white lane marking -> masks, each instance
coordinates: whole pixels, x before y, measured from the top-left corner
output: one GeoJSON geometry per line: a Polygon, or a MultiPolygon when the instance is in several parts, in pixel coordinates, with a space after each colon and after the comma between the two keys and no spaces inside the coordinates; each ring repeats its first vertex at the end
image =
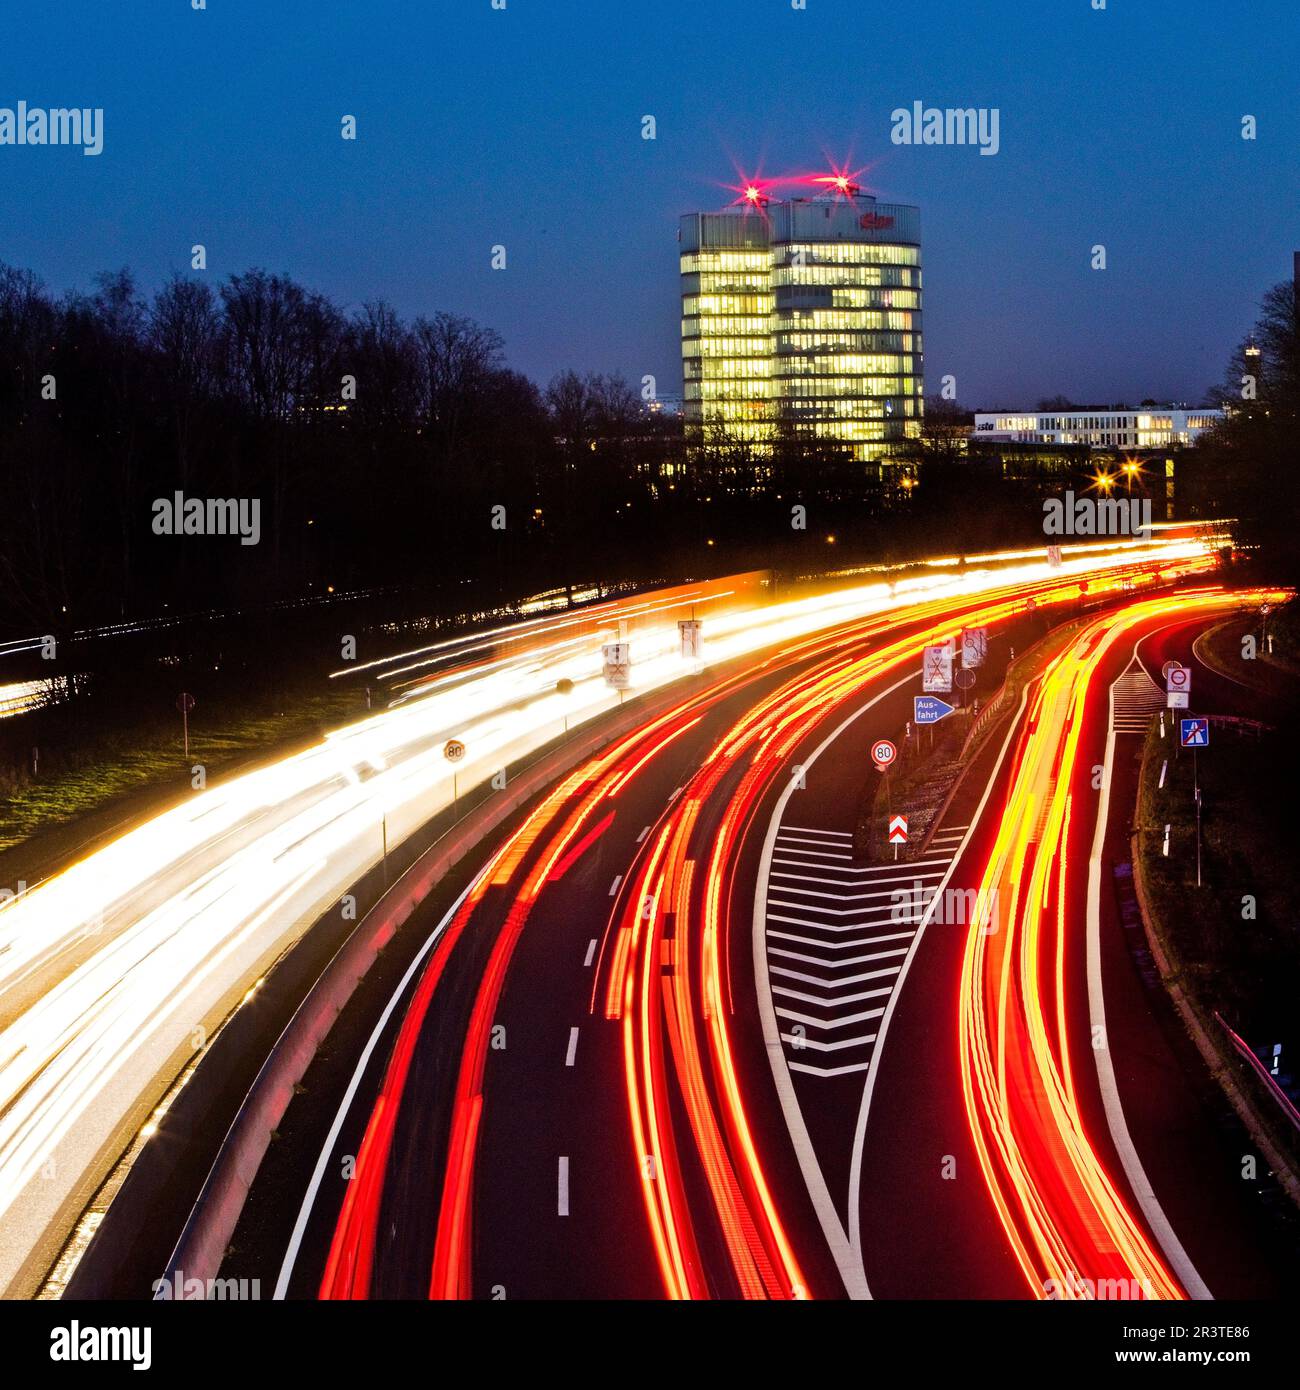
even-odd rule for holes
{"type": "Polygon", "coordinates": [[[902,925],[918,920],[911,917],[899,919],[886,918],[876,922],[863,921],[835,924],[771,913],[769,919],[771,921],[834,933],[841,933],[862,930],[870,930],[875,927],[902,925]]]}
{"type": "MultiPolygon", "coordinates": [[[[1087,979],[1091,1027],[1105,1040],[1105,1047],[1092,1048],[1108,1127],[1131,1186],[1150,1228],[1183,1286],[1194,1300],[1205,1301],[1213,1297],[1181,1244],[1155,1194],[1129,1133],[1118,1091],[1106,1025],[1100,942],[1100,906],[1102,859],[1109,812],[1110,787],[1115,748],[1115,729],[1108,729],[1103,765],[1102,787],[1089,863],[1087,921],[1087,979]]],[[[1114,682],[1108,696],[1112,720],[1114,708],[1114,682]]],[[[1134,643],[1134,658],[1139,657],[1134,643]]]]}
{"type": "Polygon", "coordinates": [[[570,1031],[565,1061],[565,1067],[574,1067],[579,1034],[579,1027],[573,1026],[570,1031]]]}
{"type": "Polygon", "coordinates": [[[314,1169],[289,1241],[273,1294],[273,1299],[284,1299],[314,1202],[339,1133],[376,1046],[400,998],[419,967],[473,887],[488,870],[488,862],[463,890],[431,933],[407,969],[375,1026],[362,1052],[326,1138],[314,1169]]]}
{"type": "Polygon", "coordinates": [[[622,880],[623,875],[619,874],[614,878],[609,891],[609,896],[612,897],[617,893],[619,886],[622,880]]]}
{"type": "Polygon", "coordinates": [[[771,899],[772,905],[842,917],[857,914],[892,910],[896,906],[907,906],[912,895],[908,889],[888,889],[876,892],[838,895],[782,887],[773,891],[802,893],[806,897],[828,898],[834,901],[858,901],[883,898],[890,900],[882,903],[866,903],[855,907],[835,908],[823,904],[804,902],[795,902],[771,899]],[[903,896],[901,903],[896,895],[901,892],[903,896]]]}
{"type": "Polygon", "coordinates": [[[646,825],[637,837],[636,843],[641,843],[645,838],[651,829],[651,825],[646,825]]]}
{"type": "Polygon", "coordinates": [[[566,1217],[570,1214],[569,1207],[569,1189],[570,1185],[569,1160],[568,1156],[560,1156],[558,1162],[558,1178],[557,1215],[566,1217]]]}
{"type": "MultiPolygon", "coordinates": [[[[804,870],[817,869],[842,875],[851,875],[857,877],[892,873],[896,874],[901,867],[907,868],[924,867],[935,865],[945,865],[950,861],[947,855],[915,861],[910,865],[906,864],[900,865],[894,862],[862,868],[841,868],[826,865],[810,864],[797,860],[786,858],[783,850],[780,855],[773,855],[773,863],[785,863],[804,870]]],[[[836,882],[840,880],[831,879],[826,881],[836,882]]]]}
{"type": "Polygon", "coordinates": [[[1024,711],[1029,688],[1026,684],[1017,709],[967,831],[918,927],[908,954],[902,965],[899,977],[886,1007],[868,1069],[856,1127],[851,1161],[848,1205],[850,1245],[860,1267],[863,1261],[860,1212],[862,1164],[870,1105],[887,1031],[910,969],[916,957],[924,932],[941,900],[941,894],[974,834],[1024,711]]]}
{"type": "Polygon", "coordinates": [[[828,836],[848,840],[852,839],[853,833],[821,828],[791,825],[784,825],[779,827],[780,833],[794,831],[828,836]]]}
{"type": "Polygon", "coordinates": [[[806,848],[801,844],[791,844],[787,843],[780,846],[785,854],[798,854],[803,855],[813,860],[821,859],[843,861],[851,861],[851,854],[817,850],[806,848]]]}
{"type": "Polygon", "coordinates": [[[830,1041],[809,1038],[801,1034],[782,1034],[783,1040],[789,1042],[795,1051],[806,1048],[821,1052],[841,1051],[849,1048],[866,1046],[875,1041],[875,1033],[867,1035],[830,1041]]]}
{"type": "Polygon", "coordinates": [[[831,1031],[845,1027],[853,1023],[879,1018],[884,1012],[883,1008],[862,1011],[833,1020],[823,1020],[781,1007],[774,1009],[776,1015],[826,1031],[831,1031]]]}
{"type": "Polygon", "coordinates": [[[1198,649],[1199,644],[1207,638],[1211,629],[1206,629],[1194,640],[1191,649],[1192,655],[1204,669],[1212,675],[1227,679],[1251,691],[1256,691],[1259,689],[1248,682],[1240,679],[1207,662],[1198,649]]]}
{"type": "MultiPolygon", "coordinates": [[[[767,955],[767,897],[772,858],[783,814],[798,784],[792,780],[783,790],[773,811],[761,854],[756,884],[752,946],[757,998],[769,1064],[786,1124],[814,1209],[849,1298],[868,1300],[871,1296],[859,1250],[853,1248],[832,1199],[795,1092],[790,1066],[812,1069],[787,1062],[771,994],[767,955]]],[[[846,729],[881,700],[915,679],[919,668],[914,668],[842,721],[802,764],[806,770],[846,729]]]]}
{"type": "Polygon", "coordinates": [[[823,1076],[832,1076],[867,1071],[871,1063],[867,1062],[846,1065],[841,1067],[827,1068],[819,1067],[809,1064],[790,1062],[789,1066],[791,1070],[823,1076]]]}
{"type": "MultiPolygon", "coordinates": [[[[773,994],[822,1008],[834,1008],[849,1004],[860,1003],[870,999],[886,997],[892,987],[826,997],[805,993],[780,985],[772,985],[773,994]]],[[[878,975],[885,976],[896,974],[896,970],[876,972],[878,975]]]]}
{"type": "MultiPolygon", "coordinates": [[[[826,880],[810,879],[775,871],[771,876],[774,881],[771,891],[832,898],[838,901],[858,901],[894,898],[901,893],[900,902],[911,895],[912,888],[919,883],[922,892],[931,892],[942,875],[942,871],[929,870],[920,872],[913,877],[899,880],[885,888],[869,888],[857,883],[840,885],[837,892],[828,893],[797,886],[801,883],[819,883],[827,887],[826,880]]],[[[861,909],[865,911],[881,910],[879,905],[861,909]]]]}
{"type": "MultiPolygon", "coordinates": [[[[769,945],[768,955],[839,969],[854,964],[865,962],[876,958],[873,953],[836,959],[805,954],[769,945]]],[[[894,934],[859,943],[824,943],[783,933],[769,933],[769,940],[776,935],[783,939],[800,941],[808,945],[823,946],[827,949],[839,949],[855,944],[876,944],[883,941],[898,940],[910,940],[913,932],[894,934]]]]}
{"type": "MultiPolygon", "coordinates": [[[[876,978],[892,972],[885,971],[863,972],[847,976],[841,976],[829,979],[796,971],[785,966],[774,965],[769,967],[773,974],[826,988],[838,988],[876,978]]],[[[906,954],[906,947],[901,947],[859,958],[864,961],[876,961],[906,954]]]]}
{"type": "Polygon", "coordinates": [[[598,945],[598,938],[591,938],[584,960],[584,968],[590,967],[594,958],[598,945]]]}

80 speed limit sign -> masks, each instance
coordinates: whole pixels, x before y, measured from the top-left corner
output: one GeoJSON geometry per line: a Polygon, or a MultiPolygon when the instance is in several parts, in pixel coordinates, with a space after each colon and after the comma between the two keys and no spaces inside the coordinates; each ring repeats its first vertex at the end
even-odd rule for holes
{"type": "Polygon", "coordinates": [[[883,771],[895,761],[897,756],[897,749],[891,741],[882,739],[875,742],[872,747],[871,752],[872,759],[878,769],[883,771]]]}

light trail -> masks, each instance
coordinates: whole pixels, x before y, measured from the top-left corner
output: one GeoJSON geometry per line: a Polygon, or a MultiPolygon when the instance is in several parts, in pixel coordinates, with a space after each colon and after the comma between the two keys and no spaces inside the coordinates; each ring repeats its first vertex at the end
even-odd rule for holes
{"type": "Polygon", "coordinates": [[[892,586],[882,581],[773,603],[727,598],[730,581],[688,588],[679,608],[644,598],[608,605],[583,648],[545,631],[551,619],[538,619],[532,641],[469,680],[454,669],[431,678],[422,697],[337,731],[309,750],[191,795],[46,882],[0,906],[0,1295],[30,1294],[52,1262],[87,1196],[128,1145],[175,1077],[195,1058],[254,981],[381,858],[383,843],[394,846],[453,802],[452,769],[440,752],[448,737],[463,739],[469,751],[456,768],[462,795],[563,733],[616,707],[620,698],[601,679],[599,646],[610,624],[623,624],[632,646],[634,694],[659,689],[700,669],[680,656],[676,617],[713,594],[721,600],[707,621],[711,665],[772,650],[787,658],[829,630],[872,617],[909,620],[935,602],[957,611],[986,594],[1051,590],[1064,603],[1085,575],[1095,594],[1127,577],[1209,563],[1207,547],[1194,539],[1071,554],[1058,569],[1041,560],[960,568],[892,586]]]}
{"type": "Polygon", "coordinates": [[[984,1178],[1029,1290],[1038,1298],[1087,1299],[1100,1287],[1123,1287],[1126,1298],[1183,1299],[1186,1294],[1124,1199],[1091,1140],[1080,1103],[1071,1051],[1107,1043],[1070,1035],[1067,966],[1085,916],[1066,894],[1071,827],[1080,812],[1072,801],[1086,701],[1099,666],[1123,638],[1163,617],[1189,618],[1233,610],[1244,596],[1215,588],[1133,603],[1094,620],[1050,663],[1037,682],[1015,756],[1006,801],[975,900],[982,907],[968,927],[961,978],[958,1033],[964,1103],[984,1178]]]}

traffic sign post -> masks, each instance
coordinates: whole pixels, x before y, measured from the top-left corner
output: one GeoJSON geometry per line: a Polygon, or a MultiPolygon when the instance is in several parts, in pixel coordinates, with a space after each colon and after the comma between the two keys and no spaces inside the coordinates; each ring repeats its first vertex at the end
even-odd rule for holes
{"type": "Polygon", "coordinates": [[[624,691],[630,685],[630,644],[624,641],[602,644],[603,675],[608,688],[624,691]]]}
{"type": "Polygon", "coordinates": [[[952,690],[952,673],[955,643],[953,639],[949,639],[945,642],[926,646],[924,650],[923,663],[923,690],[927,692],[947,692],[952,690]]]}
{"type": "Polygon", "coordinates": [[[176,707],[182,713],[183,721],[184,752],[187,760],[189,756],[188,739],[188,715],[194,708],[196,704],[195,697],[186,691],[177,696],[176,707]]]}
{"type": "Polygon", "coordinates": [[[1175,662],[1167,662],[1164,668],[1167,696],[1167,708],[1188,708],[1191,683],[1191,670],[1175,662]]]}
{"type": "Polygon", "coordinates": [[[465,744],[460,740],[452,738],[445,743],[443,751],[444,757],[453,767],[453,820],[458,820],[458,773],[454,770],[456,764],[465,757],[465,744]]]}
{"type": "Polygon", "coordinates": [[[894,846],[894,858],[896,862],[898,855],[898,845],[908,841],[908,817],[900,814],[891,816],[889,823],[888,842],[894,846]]]}
{"type": "Polygon", "coordinates": [[[976,678],[974,670],[963,668],[957,670],[954,674],[954,681],[958,689],[962,691],[962,706],[965,707],[966,699],[966,692],[974,685],[976,678]]]}
{"type": "Polygon", "coordinates": [[[931,725],[955,712],[953,706],[931,695],[914,696],[914,721],[918,726],[931,725]]]}
{"type": "Polygon", "coordinates": [[[1210,739],[1208,718],[1202,717],[1180,719],[1180,738],[1181,746],[1195,748],[1208,747],[1210,739]]]}

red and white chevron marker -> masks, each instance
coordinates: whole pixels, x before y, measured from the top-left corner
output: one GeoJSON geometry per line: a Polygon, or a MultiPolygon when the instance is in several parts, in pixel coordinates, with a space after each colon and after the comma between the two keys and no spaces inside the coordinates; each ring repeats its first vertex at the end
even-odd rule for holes
{"type": "Polygon", "coordinates": [[[891,818],[889,825],[888,841],[892,844],[898,844],[908,842],[908,818],[903,815],[896,815],[891,818]]]}

